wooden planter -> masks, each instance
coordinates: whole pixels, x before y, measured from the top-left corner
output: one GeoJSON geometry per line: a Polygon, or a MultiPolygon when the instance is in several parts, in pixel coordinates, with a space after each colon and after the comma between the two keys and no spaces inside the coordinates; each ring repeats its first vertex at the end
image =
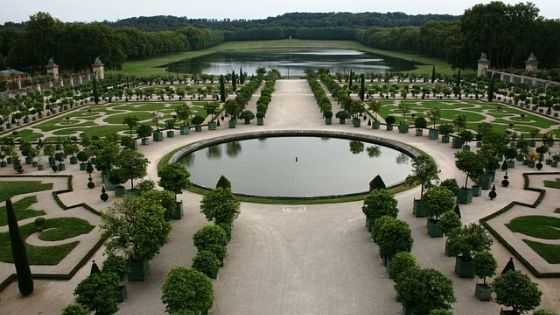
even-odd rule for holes
{"type": "Polygon", "coordinates": [[[144,281],[150,270],[149,263],[147,260],[139,260],[141,261],[131,259],[128,263],[128,277],[129,281],[144,281]]]}
{"type": "Polygon", "coordinates": [[[405,123],[401,123],[399,126],[399,133],[403,134],[407,134],[409,129],[409,125],[405,123]]]}
{"type": "Polygon", "coordinates": [[[422,200],[423,199],[414,199],[413,208],[413,214],[417,217],[421,218],[426,217],[428,216],[428,212],[422,200]]]}
{"type": "Polygon", "coordinates": [[[188,135],[189,133],[189,127],[184,126],[180,128],[180,135],[188,135]]]}
{"type": "Polygon", "coordinates": [[[473,260],[471,259],[467,260],[465,259],[461,256],[456,256],[455,272],[459,277],[464,278],[474,278],[474,267],[473,260]]]}
{"type": "Polygon", "coordinates": [[[427,223],[427,227],[428,235],[433,238],[439,238],[443,237],[443,231],[441,227],[441,225],[439,221],[435,221],[431,219],[429,219],[427,223]]]}
{"type": "Polygon", "coordinates": [[[460,204],[468,204],[472,203],[472,196],[473,198],[472,190],[467,188],[461,188],[459,191],[458,196],[458,200],[460,204]]]}
{"type": "Polygon", "coordinates": [[[358,128],[359,128],[361,124],[361,120],[359,118],[356,118],[352,119],[352,121],[353,127],[358,128]]]}
{"type": "Polygon", "coordinates": [[[430,141],[431,140],[438,140],[439,136],[439,131],[436,129],[430,129],[429,134],[430,141]]]}
{"type": "Polygon", "coordinates": [[[482,284],[478,283],[480,284],[476,284],[475,292],[475,296],[481,301],[490,301],[492,297],[492,293],[493,291],[491,286],[486,284],[482,284]]]}

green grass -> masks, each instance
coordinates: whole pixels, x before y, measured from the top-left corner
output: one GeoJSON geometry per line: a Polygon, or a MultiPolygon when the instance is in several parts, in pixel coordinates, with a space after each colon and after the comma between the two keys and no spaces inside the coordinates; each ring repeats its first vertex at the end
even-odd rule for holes
{"type": "Polygon", "coordinates": [[[560,189],[560,178],[559,178],[554,181],[544,181],[544,186],[548,188],[559,189],[560,189]]]}
{"type": "Polygon", "coordinates": [[[75,237],[80,235],[89,233],[94,227],[84,220],[76,218],[63,218],[59,219],[55,219],[47,220],[45,228],[39,235],[39,239],[46,241],[58,241],[75,237]]]}
{"type": "Polygon", "coordinates": [[[110,125],[108,126],[96,127],[88,128],[83,131],[87,136],[91,137],[95,136],[99,137],[103,137],[108,136],[120,131],[127,130],[128,128],[127,126],[123,125],[110,125]]]}
{"type": "Polygon", "coordinates": [[[402,59],[417,63],[417,68],[409,72],[417,74],[422,74],[431,75],[432,69],[432,64],[436,66],[438,73],[445,74],[451,74],[454,72],[450,65],[443,60],[421,56],[417,54],[377,49],[371,48],[354,41],[332,41],[310,40],[272,40],[270,41],[254,41],[228,42],[208,49],[171,54],[166,56],[159,57],[136,61],[126,62],[120,71],[113,71],[112,74],[118,74],[142,76],[155,75],[163,75],[167,74],[166,68],[162,66],[182,60],[191,59],[219,52],[237,52],[281,49],[302,48],[308,49],[317,48],[352,49],[372,53],[383,56],[402,59]]]}
{"type": "MultiPolygon", "coordinates": [[[[74,249],[78,245],[78,241],[67,244],[54,246],[34,246],[26,244],[26,250],[28,255],[29,261],[31,265],[56,265],[74,249]]],[[[46,219],[45,226],[46,231],[42,232],[41,237],[45,232],[48,237],[55,239],[64,239],[87,233],[94,228],[86,222],[89,227],[87,227],[84,220],[73,218],[58,218],[54,219],[46,219]]],[[[9,263],[13,263],[9,234],[7,233],[0,233],[0,261],[9,263]]],[[[35,232],[34,223],[20,226],[20,235],[24,239],[35,232]]]]}
{"type": "Polygon", "coordinates": [[[51,183],[43,183],[39,181],[0,181],[0,203],[14,196],[24,194],[42,191],[48,190],[52,190],[53,184],[51,183]]]}
{"type": "MultiPolygon", "coordinates": [[[[45,214],[45,212],[41,210],[36,210],[28,208],[37,202],[36,196],[31,196],[22,199],[18,201],[13,204],[17,220],[21,220],[34,217],[40,216],[45,214]]],[[[6,207],[0,207],[0,226],[3,226],[7,224],[6,211],[6,207]]]]}
{"type": "Polygon", "coordinates": [[[37,133],[29,129],[23,129],[25,130],[20,130],[11,134],[15,136],[15,138],[19,140],[28,142],[32,142],[37,140],[43,136],[43,134],[39,133],[37,133]]]}
{"type": "Polygon", "coordinates": [[[104,121],[110,124],[122,125],[124,122],[125,118],[130,117],[135,117],[140,121],[148,120],[152,118],[153,116],[151,112],[134,111],[134,112],[118,114],[111,115],[104,118],[104,121]]]}
{"type": "Polygon", "coordinates": [[[527,240],[522,240],[540,256],[544,259],[550,264],[560,264],[560,245],[549,244],[545,244],[538,242],[527,240]]]}
{"type": "Polygon", "coordinates": [[[514,232],[521,233],[532,237],[550,240],[555,240],[560,239],[560,218],[551,217],[545,216],[524,216],[522,217],[518,217],[514,219],[508,224],[507,223],[508,228],[514,232]]]}

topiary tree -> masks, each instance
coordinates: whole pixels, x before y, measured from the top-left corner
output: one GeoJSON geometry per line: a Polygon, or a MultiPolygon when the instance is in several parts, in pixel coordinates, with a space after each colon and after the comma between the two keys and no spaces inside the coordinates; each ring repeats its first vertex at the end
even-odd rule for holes
{"type": "Polygon", "coordinates": [[[191,311],[195,314],[204,314],[212,306],[214,298],[212,284],[208,277],[201,272],[191,269],[179,267],[174,269],[169,272],[165,281],[162,287],[162,301],[166,306],[166,311],[171,314],[185,311],[186,310],[191,311]]]}
{"type": "Polygon", "coordinates": [[[496,303],[510,307],[511,307],[516,314],[524,314],[538,306],[541,301],[541,293],[536,284],[531,281],[529,277],[517,271],[509,271],[496,278],[493,284],[493,287],[496,294],[496,303]]]}
{"type": "Polygon", "coordinates": [[[487,282],[486,281],[488,277],[493,277],[496,273],[497,264],[495,259],[489,251],[483,251],[475,254],[473,259],[474,271],[476,276],[483,280],[483,283],[486,287],[487,282]]]}
{"type": "Polygon", "coordinates": [[[462,225],[461,219],[458,214],[454,211],[448,211],[441,215],[439,222],[442,230],[445,235],[449,235],[451,231],[461,227],[462,225]]]}
{"type": "Polygon", "coordinates": [[[212,279],[216,279],[220,266],[220,262],[214,253],[207,250],[201,250],[203,251],[198,251],[197,255],[193,259],[192,268],[203,273],[207,276],[212,279]]]}
{"type": "Polygon", "coordinates": [[[391,261],[389,265],[389,270],[388,268],[389,275],[393,280],[398,281],[399,277],[406,272],[412,269],[417,269],[418,267],[414,256],[408,252],[400,252],[395,254],[391,261]]]}
{"type": "Polygon", "coordinates": [[[220,226],[212,224],[208,224],[202,228],[194,234],[193,239],[195,247],[199,250],[205,250],[209,249],[213,246],[224,246],[227,244],[227,240],[225,232],[220,226]]]}
{"type": "Polygon", "coordinates": [[[166,190],[170,191],[176,194],[182,193],[182,190],[187,188],[189,184],[189,180],[190,174],[182,164],[176,163],[168,164],[158,171],[158,175],[160,178],[159,185],[166,190]]]}
{"type": "Polygon", "coordinates": [[[445,187],[439,186],[429,189],[428,191],[424,196],[424,205],[428,211],[432,221],[438,222],[441,216],[441,215],[449,211],[453,210],[455,203],[455,197],[453,193],[445,187]]]}
{"type": "Polygon", "coordinates": [[[220,188],[225,190],[226,189],[231,190],[231,184],[229,180],[224,176],[222,174],[219,179],[216,185],[216,189],[220,188]]]}
{"type": "Polygon", "coordinates": [[[7,220],[13,261],[15,266],[19,292],[23,296],[28,296],[34,291],[34,286],[25,245],[20,233],[16,215],[11,200],[7,198],[5,207],[6,209],[7,220]]]}
{"type": "Polygon", "coordinates": [[[452,282],[441,273],[433,269],[411,269],[402,275],[396,283],[395,288],[398,295],[397,300],[401,302],[407,314],[428,314],[435,309],[449,310],[455,301],[453,290],[452,282]]]}
{"type": "Polygon", "coordinates": [[[74,294],[76,297],[76,301],[87,308],[90,312],[94,311],[96,315],[110,315],[116,313],[118,310],[117,301],[119,285],[119,280],[117,275],[113,273],[99,272],[98,273],[94,273],[80,283],[76,288],[74,294]]]}
{"type": "Polygon", "coordinates": [[[69,305],[63,310],[62,315],[88,315],[88,313],[87,311],[82,305],[78,304],[72,304],[70,305],[69,305]]]}
{"type": "Polygon", "coordinates": [[[126,257],[133,261],[145,261],[149,260],[159,253],[160,249],[167,241],[170,230],[170,225],[165,219],[165,215],[166,209],[156,200],[151,198],[136,197],[132,198],[126,198],[116,202],[114,206],[103,216],[103,223],[102,228],[109,236],[107,247],[109,251],[118,251],[126,254],[126,257]]]}
{"type": "Polygon", "coordinates": [[[402,221],[392,218],[389,220],[384,220],[382,225],[376,225],[375,236],[375,240],[379,246],[381,255],[383,258],[386,265],[397,252],[409,252],[412,247],[413,241],[410,228],[408,224],[402,221]]]}
{"type": "MultiPolygon", "coordinates": [[[[370,192],[377,189],[385,189],[386,187],[386,185],[380,175],[377,175],[369,184],[369,190],[370,192]]],[[[371,150],[371,148],[372,147],[368,148],[368,155],[371,150]]]]}
{"type": "Polygon", "coordinates": [[[456,160],[456,167],[466,173],[466,177],[465,181],[464,188],[467,189],[468,181],[469,178],[478,178],[482,174],[484,170],[484,166],[483,162],[477,155],[477,154],[471,151],[460,151],[455,154],[456,160]]]}
{"type": "Polygon", "coordinates": [[[422,154],[413,160],[414,175],[412,178],[417,181],[421,183],[421,199],[424,194],[424,189],[430,186],[432,181],[439,179],[438,175],[439,171],[437,166],[434,160],[426,154],[422,154]]]}
{"type": "Polygon", "coordinates": [[[217,224],[221,224],[223,223],[231,225],[239,214],[239,201],[236,200],[230,190],[218,188],[206,194],[201,203],[201,211],[209,221],[212,221],[217,224]]]}
{"type": "Polygon", "coordinates": [[[149,125],[146,125],[142,124],[137,127],[136,132],[139,138],[145,139],[151,136],[153,132],[153,128],[149,125]]]}
{"type": "Polygon", "coordinates": [[[456,180],[454,179],[447,179],[443,181],[442,181],[440,185],[441,187],[445,187],[451,191],[452,191],[454,195],[457,195],[459,192],[459,185],[458,185],[456,180]]]}
{"type": "Polygon", "coordinates": [[[396,218],[399,211],[397,207],[397,202],[394,198],[392,193],[386,189],[376,189],[369,193],[365,200],[363,205],[362,210],[366,217],[366,225],[370,231],[374,224],[377,219],[383,216],[390,216],[396,218]]]}
{"type": "Polygon", "coordinates": [[[142,153],[129,149],[122,150],[115,162],[116,169],[112,171],[120,178],[129,180],[131,185],[131,190],[135,189],[134,188],[134,179],[139,178],[146,176],[146,169],[149,162],[142,153]]]}

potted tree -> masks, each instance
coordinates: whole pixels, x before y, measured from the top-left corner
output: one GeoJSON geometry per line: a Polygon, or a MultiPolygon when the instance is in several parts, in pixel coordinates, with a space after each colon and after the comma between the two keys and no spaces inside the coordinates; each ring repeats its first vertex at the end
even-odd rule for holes
{"type": "Polygon", "coordinates": [[[85,171],[87,167],[87,161],[89,160],[90,156],[89,151],[85,150],[83,150],[79,152],[78,151],[77,158],[80,162],[79,166],[80,170],[81,171],[85,171]]]}
{"type": "Polygon", "coordinates": [[[160,119],[162,118],[162,114],[158,112],[154,112],[153,115],[152,122],[153,122],[155,127],[155,131],[153,133],[153,140],[157,142],[162,141],[163,139],[163,135],[159,128],[160,128],[160,119]]]}
{"type": "Polygon", "coordinates": [[[379,245],[380,250],[380,254],[383,259],[384,265],[387,266],[395,254],[401,252],[410,252],[413,242],[409,225],[404,222],[391,217],[388,217],[391,219],[385,220],[378,220],[376,223],[382,222],[375,225],[374,241],[379,245]]]}
{"type": "MultiPolygon", "coordinates": [[[[175,193],[175,200],[177,200],[177,194],[181,194],[182,190],[187,188],[189,184],[189,180],[190,174],[183,165],[176,163],[172,164],[169,164],[164,167],[158,171],[158,175],[160,178],[159,185],[166,190],[175,193]]],[[[176,201],[176,210],[170,214],[172,219],[181,219],[183,215],[182,201],[176,201]]]]}
{"type": "Polygon", "coordinates": [[[430,187],[432,181],[437,180],[439,171],[436,164],[431,157],[425,154],[422,154],[415,159],[413,163],[414,172],[414,176],[410,177],[410,180],[420,182],[421,186],[421,192],[420,199],[414,199],[413,212],[416,217],[425,217],[428,215],[428,211],[423,203],[423,199],[424,192],[426,187],[430,187]]]}
{"type": "Polygon", "coordinates": [[[207,312],[212,306],[214,298],[212,284],[209,278],[204,274],[193,269],[178,267],[170,271],[167,276],[162,288],[162,301],[166,306],[167,313],[172,314],[178,314],[189,310],[193,314],[207,314],[207,312]]]}
{"type": "Polygon", "coordinates": [[[496,303],[513,308],[509,311],[502,311],[501,315],[520,315],[532,310],[541,304],[541,293],[536,284],[531,281],[527,276],[518,271],[509,271],[496,278],[493,284],[493,287],[496,294],[496,303]]]}
{"type": "Polygon", "coordinates": [[[463,171],[466,175],[464,187],[459,190],[458,197],[459,203],[464,204],[468,204],[472,202],[472,190],[468,188],[468,178],[476,178],[480,176],[483,172],[484,168],[483,162],[476,153],[469,151],[460,151],[455,154],[456,160],[456,164],[457,168],[463,171]]]}
{"type": "Polygon", "coordinates": [[[464,129],[459,135],[459,139],[460,138],[463,145],[462,144],[462,149],[466,151],[470,151],[471,148],[469,144],[474,138],[474,137],[473,133],[469,130],[464,129]]]}
{"type": "Polygon", "coordinates": [[[336,118],[339,119],[339,123],[341,124],[345,124],[346,119],[350,118],[350,114],[346,111],[344,110],[342,110],[336,113],[336,118]]]}
{"type": "Polygon", "coordinates": [[[74,292],[77,302],[87,308],[89,312],[94,312],[97,314],[115,314],[118,310],[118,306],[117,302],[119,293],[119,280],[116,274],[108,272],[96,272],[98,273],[93,273],[79,284],[76,288],[74,292]]]}
{"type": "Polygon", "coordinates": [[[125,254],[128,260],[128,279],[132,281],[143,281],[146,277],[149,271],[149,260],[157,254],[162,246],[166,243],[170,229],[170,226],[165,219],[165,208],[152,198],[149,199],[141,197],[127,198],[117,201],[114,206],[110,208],[104,217],[104,221],[102,228],[109,237],[107,244],[108,250],[125,254]]]}
{"type": "Polygon", "coordinates": [[[456,231],[462,226],[461,219],[458,213],[454,211],[446,211],[441,217],[439,222],[441,229],[443,233],[447,238],[445,242],[445,254],[449,257],[448,243],[450,235],[456,231]]]}
{"type": "Polygon", "coordinates": [[[236,127],[237,117],[240,107],[237,101],[235,100],[229,100],[225,102],[224,108],[226,112],[229,116],[230,117],[229,122],[229,128],[234,128],[236,127]]]}
{"type": "Polygon", "coordinates": [[[485,251],[489,250],[492,243],[492,240],[485,229],[481,226],[473,223],[462,228],[458,231],[452,233],[448,240],[448,248],[449,252],[452,256],[456,256],[455,272],[459,277],[466,278],[474,278],[474,270],[473,255],[477,252],[485,251]]]}
{"type": "Polygon", "coordinates": [[[429,136],[431,140],[437,140],[439,137],[439,131],[436,127],[438,123],[439,124],[441,117],[441,113],[439,109],[437,108],[433,108],[435,109],[431,109],[428,113],[428,117],[432,125],[432,128],[430,129],[429,136]]]}
{"type": "MultiPolygon", "coordinates": [[[[257,121],[257,125],[260,126],[264,125],[264,121],[265,113],[262,111],[257,111],[256,115],[257,121]]],[[[332,111],[331,113],[331,118],[332,116],[332,111]]]]}
{"type": "Polygon", "coordinates": [[[390,278],[396,281],[399,279],[402,274],[413,269],[418,269],[415,257],[408,252],[404,251],[396,254],[394,256],[391,260],[389,266],[388,271],[390,278]]]}
{"type": "Polygon", "coordinates": [[[324,116],[326,125],[331,125],[332,123],[333,112],[330,110],[328,110],[324,112],[323,115],[324,116]]]}
{"type": "Polygon", "coordinates": [[[241,114],[241,118],[243,118],[246,125],[250,124],[252,119],[254,119],[255,115],[249,110],[244,110],[241,114]]]}
{"type": "Polygon", "coordinates": [[[433,269],[421,269],[411,268],[400,276],[396,282],[395,287],[397,294],[397,299],[403,306],[404,310],[404,314],[429,314],[432,310],[441,309],[447,310],[452,308],[452,305],[455,301],[452,282],[440,272],[433,269]]]}
{"type": "Polygon", "coordinates": [[[204,122],[205,118],[199,115],[196,115],[192,120],[192,122],[195,126],[195,131],[197,132],[201,132],[202,130],[202,126],[200,125],[204,122]]]}
{"type": "Polygon", "coordinates": [[[151,126],[142,124],[137,128],[137,134],[141,139],[142,146],[143,145],[147,145],[149,142],[149,138],[152,134],[153,130],[151,126]]]}
{"type": "Polygon", "coordinates": [[[396,118],[393,116],[389,116],[385,119],[387,131],[392,131],[393,129],[393,127],[396,121],[396,118]]]}
{"type": "Polygon", "coordinates": [[[363,113],[365,110],[364,106],[361,101],[353,101],[350,108],[352,115],[352,122],[353,126],[357,128],[360,127],[361,122],[360,117],[363,113]]]}
{"type": "Polygon", "coordinates": [[[443,237],[443,230],[440,221],[440,217],[445,213],[453,210],[455,203],[455,195],[450,190],[445,187],[440,186],[438,187],[434,187],[428,190],[423,199],[424,205],[428,212],[429,216],[427,224],[428,234],[432,237],[443,237]]]}
{"type": "Polygon", "coordinates": [[[454,129],[452,125],[447,124],[443,124],[438,127],[439,133],[443,134],[442,139],[442,143],[449,143],[450,141],[450,134],[454,132],[454,129]]]}
{"type": "Polygon", "coordinates": [[[208,115],[212,116],[211,117],[208,123],[208,129],[211,130],[216,130],[217,124],[215,120],[216,116],[216,111],[218,107],[218,104],[211,102],[205,104],[205,109],[208,115]]]}
{"type": "Polygon", "coordinates": [[[425,118],[423,117],[417,117],[415,120],[416,136],[422,136],[423,134],[423,129],[427,127],[427,122],[425,118]]]}
{"type": "Polygon", "coordinates": [[[404,102],[401,102],[398,107],[400,112],[401,112],[402,119],[400,119],[399,126],[399,133],[403,134],[408,133],[409,126],[408,122],[408,118],[407,116],[410,111],[408,103],[404,102]]]}
{"type": "Polygon", "coordinates": [[[187,135],[189,132],[189,125],[192,113],[191,108],[186,104],[184,104],[177,107],[176,110],[177,120],[178,118],[181,122],[180,133],[182,135],[187,135]]]}
{"type": "Polygon", "coordinates": [[[477,283],[476,285],[475,296],[481,301],[490,301],[492,296],[492,288],[486,281],[488,277],[493,277],[496,273],[497,264],[495,259],[489,251],[483,251],[475,254],[473,259],[474,275],[483,280],[483,283],[477,283]]]}
{"type": "Polygon", "coordinates": [[[389,190],[385,189],[377,189],[370,192],[364,201],[364,205],[362,206],[362,210],[366,217],[366,226],[371,233],[374,226],[376,220],[383,216],[388,216],[396,218],[398,214],[397,202],[394,198],[393,194],[389,190]]]}

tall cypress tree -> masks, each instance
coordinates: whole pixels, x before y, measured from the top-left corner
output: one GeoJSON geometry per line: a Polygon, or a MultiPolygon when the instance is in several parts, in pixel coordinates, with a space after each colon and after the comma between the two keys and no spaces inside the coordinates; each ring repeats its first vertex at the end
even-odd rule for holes
{"type": "Polygon", "coordinates": [[[94,101],[96,105],[99,103],[99,98],[98,87],[97,80],[94,74],[93,81],[93,91],[94,101]]]}
{"type": "Polygon", "coordinates": [[[492,75],[488,84],[488,90],[487,94],[488,98],[488,102],[492,102],[494,99],[494,95],[495,83],[494,78],[492,75]]]}
{"type": "Polygon", "coordinates": [[[353,82],[353,72],[351,69],[349,77],[348,89],[351,91],[352,90],[353,82]]]}
{"type": "Polygon", "coordinates": [[[436,79],[436,68],[434,64],[432,71],[432,76],[431,81],[432,85],[435,81],[436,79]]]}
{"type": "Polygon", "coordinates": [[[237,82],[236,75],[235,71],[232,71],[232,76],[231,74],[232,78],[231,77],[232,84],[232,88],[234,92],[237,90],[237,82]]]}
{"type": "Polygon", "coordinates": [[[226,98],[225,84],[225,80],[223,75],[220,75],[219,81],[220,87],[219,85],[220,91],[220,96],[221,102],[225,102],[226,98]]]}
{"type": "Polygon", "coordinates": [[[365,74],[361,74],[360,79],[361,79],[360,92],[359,96],[362,102],[365,98],[365,74]]]}
{"type": "Polygon", "coordinates": [[[28,296],[33,292],[34,286],[24,242],[20,234],[16,216],[11,200],[9,198],[6,202],[6,208],[7,220],[9,228],[9,232],[13,259],[16,269],[19,291],[22,296],[28,296]]]}
{"type": "Polygon", "coordinates": [[[245,75],[244,75],[242,67],[240,69],[240,74],[239,79],[240,77],[240,83],[241,85],[244,84],[245,79],[245,75]]]}

